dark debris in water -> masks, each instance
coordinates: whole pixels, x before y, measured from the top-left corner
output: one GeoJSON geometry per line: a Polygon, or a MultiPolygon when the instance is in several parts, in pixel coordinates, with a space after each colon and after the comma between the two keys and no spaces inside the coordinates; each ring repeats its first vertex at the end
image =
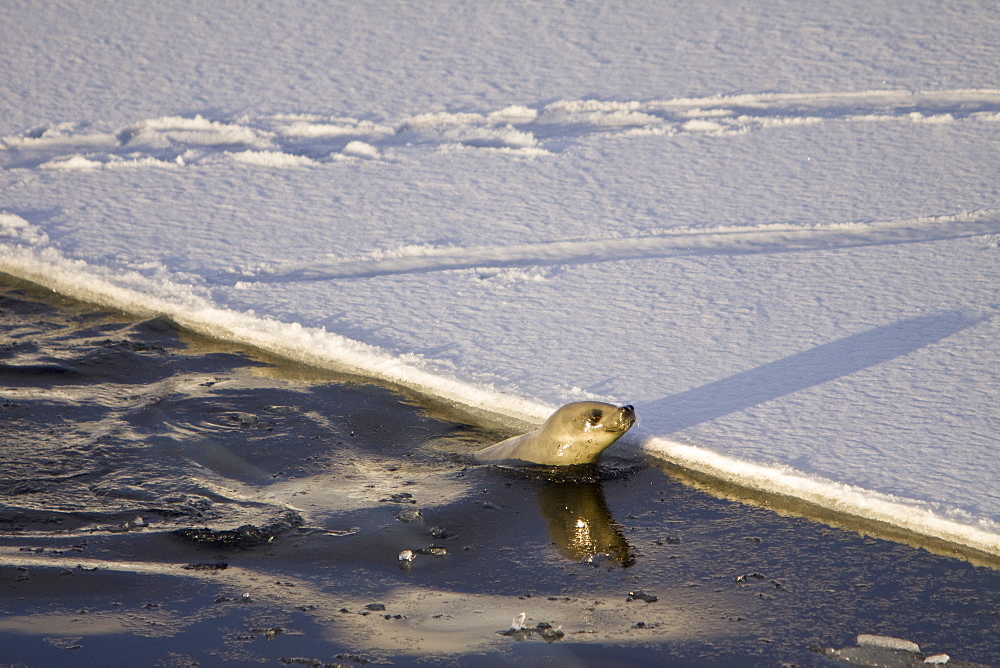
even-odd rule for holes
{"type": "Polygon", "coordinates": [[[337,661],[335,663],[325,662],[318,659],[295,657],[278,659],[283,663],[287,665],[298,665],[307,666],[315,668],[348,668],[352,666],[365,665],[371,661],[363,656],[352,654],[338,654],[334,657],[337,661]]]}
{"type": "Polygon", "coordinates": [[[652,603],[657,601],[658,597],[640,590],[630,591],[626,600],[629,602],[636,600],[641,600],[647,603],[652,603]]]}
{"type": "Polygon", "coordinates": [[[119,349],[135,353],[145,353],[166,354],[168,351],[165,346],[144,343],[127,339],[117,340],[107,339],[99,344],[108,349],[119,349]]]}
{"type": "Polygon", "coordinates": [[[276,535],[248,523],[236,529],[218,530],[213,530],[209,528],[187,528],[174,531],[175,535],[191,541],[207,545],[229,549],[239,549],[256,546],[270,542],[276,535]]]}
{"type": "Polygon", "coordinates": [[[259,418],[255,415],[243,412],[235,412],[228,415],[229,420],[241,427],[254,427],[259,426],[260,422],[259,418]]]}
{"type": "Polygon", "coordinates": [[[320,660],[300,657],[283,657],[279,660],[286,665],[298,665],[319,668],[326,666],[331,666],[335,664],[327,664],[320,660]]]}
{"type": "Polygon", "coordinates": [[[201,563],[189,564],[182,567],[186,570],[203,571],[211,571],[224,570],[228,568],[228,564],[223,562],[218,562],[214,563],[201,563]]]}
{"type": "Polygon", "coordinates": [[[247,524],[234,529],[213,530],[207,527],[199,528],[186,528],[177,530],[172,533],[186,540],[208,546],[234,550],[250,548],[270,543],[278,536],[291,530],[302,526],[305,522],[299,514],[289,511],[279,520],[263,527],[247,524]]]}
{"type": "Polygon", "coordinates": [[[263,634],[265,638],[269,641],[284,633],[284,629],[280,627],[270,627],[268,628],[252,628],[251,633],[263,634]]]}
{"type": "Polygon", "coordinates": [[[398,493],[391,494],[387,497],[379,500],[381,502],[408,504],[416,504],[416,501],[411,493],[404,492],[398,493]]]}
{"type": "Polygon", "coordinates": [[[535,635],[537,635],[549,643],[560,640],[565,636],[565,632],[560,628],[554,628],[549,622],[539,622],[535,627],[522,627],[518,624],[505,631],[499,633],[501,635],[513,638],[520,641],[525,640],[535,635]]]}

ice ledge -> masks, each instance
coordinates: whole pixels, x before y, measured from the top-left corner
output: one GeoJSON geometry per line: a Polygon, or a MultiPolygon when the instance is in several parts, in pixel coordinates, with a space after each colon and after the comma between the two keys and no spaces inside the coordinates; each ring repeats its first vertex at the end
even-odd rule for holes
{"type": "MultiPolygon", "coordinates": [[[[763,465],[726,456],[700,447],[649,434],[642,436],[639,446],[643,451],[680,469],[680,476],[690,478],[711,488],[732,486],[753,496],[755,491],[768,506],[786,506],[791,512],[849,528],[921,546],[933,551],[954,554],[953,545],[962,556],[976,558],[963,547],[992,557],[1000,557],[1000,525],[988,519],[979,518],[934,504],[894,496],[813,476],[788,467],[763,465]],[[775,503],[775,497],[787,497],[792,503],[775,503]]],[[[995,567],[1000,565],[995,559],[985,559],[995,567]]],[[[724,496],[743,497],[742,492],[728,494],[724,496]]]]}
{"type": "MultiPolygon", "coordinates": [[[[212,337],[251,346],[276,355],[318,367],[375,379],[443,400],[468,411],[472,417],[518,429],[541,422],[556,408],[488,386],[462,381],[422,368],[419,359],[406,360],[375,347],[315,328],[221,308],[190,286],[162,278],[155,281],[138,273],[97,268],[79,260],[68,259],[54,249],[0,244],[0,270],[70,297],[142,316],[164,315],[183,328],[212,337]]],[[[702,478],[773,496],[784,496],[825,512],[812,513],[796,508],[792,512],[828,521],[830,514],[878,524],[877,534],[925,546],[924,538],[937,543],[938,552],[953,553],[947,546],[965,547],[989,557],[985,560],[1000,566],[992,557],[1000,557],[1000,526],[986,518],[948,517],[959,513],[921,501],[904,499],[808,475],[787,467],[762,465],[722,455],[704,448],[677,442],[663,436],[636,433],[629,440],[647,453],[702,478]]],[[[835,522],[855,528],[851,522],[835,522]]]]}

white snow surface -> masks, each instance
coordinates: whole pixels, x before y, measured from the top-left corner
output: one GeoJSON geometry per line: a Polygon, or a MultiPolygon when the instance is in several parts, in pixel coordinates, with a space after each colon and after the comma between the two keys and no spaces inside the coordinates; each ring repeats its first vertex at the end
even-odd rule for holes
{"type": "Polygon", "coordinates": [[[585,398],[635,404],[640,422],[629,442],[694,469],[1000,554],[1000,24],[1000,12],[989,2],[654,2],[192,2],[120,3],[7,1],[0,15],[0,268],[65,293],[140,313],[165,313],[195,330],[249,343],[315,364],[363,373],[515,419],[538,423],[561,403],[585,398]]]}

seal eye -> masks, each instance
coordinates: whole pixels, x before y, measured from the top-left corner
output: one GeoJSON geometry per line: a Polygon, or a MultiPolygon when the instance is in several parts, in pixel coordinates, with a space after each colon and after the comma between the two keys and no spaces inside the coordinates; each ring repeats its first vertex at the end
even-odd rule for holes
{"type": "Polygon", "coordinates": [[[594,409],[587,414],[586,419],[587,424],[592,427],[597,426],[601,421],[603,417],[603,412],[597,409],[594,409]]]}

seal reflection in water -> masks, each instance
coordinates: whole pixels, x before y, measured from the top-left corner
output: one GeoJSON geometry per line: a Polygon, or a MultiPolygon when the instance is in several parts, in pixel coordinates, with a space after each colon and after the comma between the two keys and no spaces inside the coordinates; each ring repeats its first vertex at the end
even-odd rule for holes
{"type": "Polygon", "coordinates": [[[538,430],[508,439],[478,452],[474,455],[481,462],[521,462],[551,466],[577,465],[593,463],[599,458],[602,452],[632,427],[636,420],[633,406],[628,405],[621,407],[599,402],[574,402],[566,405],[557,410],[538,430]]]}
{"type": "Polygon", "coordinates": [[[551,539],[560,554],[574,562],[586,562],[604,555],[621,566],[627,567],[635,563],[635,557],[621,530],[614,521],[605,501],[600,484],[556,484],[546,486],[539,491],[538,501],[551,539]]]}

